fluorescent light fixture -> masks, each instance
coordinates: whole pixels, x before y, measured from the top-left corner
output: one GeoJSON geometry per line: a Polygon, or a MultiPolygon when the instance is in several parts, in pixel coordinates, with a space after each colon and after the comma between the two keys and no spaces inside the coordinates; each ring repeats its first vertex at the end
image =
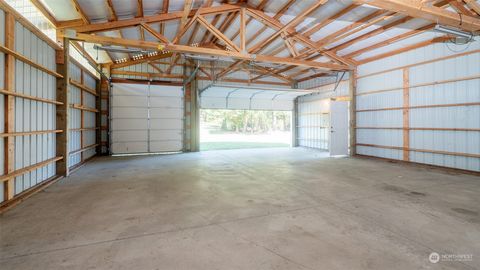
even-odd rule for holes
{"type": "Polygon", "coordinates": [[[448,27],[438,24],[437,24],[434,29],[435,31],[447,34],[449,34],[464,38],[471,40],[473,36],[473,34],[468,32],[453,28],[448,27]]]}

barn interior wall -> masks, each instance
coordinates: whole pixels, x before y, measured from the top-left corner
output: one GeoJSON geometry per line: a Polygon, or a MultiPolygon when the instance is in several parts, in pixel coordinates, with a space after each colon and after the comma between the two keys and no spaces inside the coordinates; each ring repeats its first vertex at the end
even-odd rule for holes
{"type": "Polygon", "coordinates": [[[456,45],[439,43],[358,66],[358,74],[356,104],[356,118],[357,154],[476,171],[480,171],[480,83],[480,40],[466,45],[456,45]]]}
{"type": "Polygon", "coordinates": [[[7,91],[0,95],[0,132],[1,136],[0,145],[0,177],[2,183],[0,187],[0,203],[12,199],[26,191],[41,184],[56,175],[56,133],[61,132],[56,129],[56,76],[54,75],[56,67],[55,56],[55,50],[46,41],[17,20],[16,14],[0,9],[0,46],[14,51],[7,53],[2,50],[0,57],[1,74],[0,79],[0,90],[7,91]],[[9,16],[14,19],[13,33],[7,33],[7,20],[9,16]],[[13,76],[12,83],[6,85],[6,76],[13,76]],[[13,41],[13,46],[7,44],[8,34],[13,41]],[[14,67],[11,69],[7,67],[7,58],[14,67]],[[13,139],[13,144],[8,145],[8,141],[13,139]]]}

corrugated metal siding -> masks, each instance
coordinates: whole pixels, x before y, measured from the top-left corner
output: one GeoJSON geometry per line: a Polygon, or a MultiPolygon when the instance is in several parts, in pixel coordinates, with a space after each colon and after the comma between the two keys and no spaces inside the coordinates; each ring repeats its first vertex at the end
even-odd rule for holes
{"type": "MultiPolygon", "coordinates": [[[[68,122],[70,135],[68,152],[70,153],[81,149],[81,138],[80,140],[81,131],[77,130],[81,128],[81,110],[75,108],[69,107],[69,120],[68,122]]],[[[81,90],[77,87],[69,83],[69,104],[81,104],[81,90]]],[[[71,63],[69,66],[70,78],[78,82],[81,82],[81,69],[75,64],[71,63]]],[[[68,160],[68,166],[71,167],[81,162],[81,152],[76,154],[70,154],[68,160]]]]}
{"type": "MultiPolygon", "coordinates": [[[[14,124],[16,132],[56,130],[56,105],[23,98],[15,97],[14,124]]],[[[18,170],[55,157],[56,137],[54,133],[36,135],[16,136],[14,140],[15,147],[14,160],[14,170],[18,170]]],[[[19,93],[52,100],[56,100],[56,78],[21,61],[15,60],[15,75],[14,90],[19,93]]],[[[15,50],[32,61],[52,70],[56,70],[55,57],[55,50],[20,23],[15,22],[15,50]]],[[[38,184],[56,174],[55,162],[48,165],[16,177],[14,181],[14,195],[18,194],[38,184]]],[[[4,11],[0,9],[0,44],[5,45],[5,32],[4,25],[5,16],[4,11]]],[[[0,140],[0,163],[4,164],[5,160],[4,153],[4,140],[0,140]]],[[[2,112],[0,119],[0,133],[4,132],[5,119],[2,112]]],[[[0,53],[0,65],[3,71],[5,64],[5,55],[0,53]]],[[[0,110],[4,112],[4,95],[0,95],[0,110]]],[[[4,201],[3,185],[0,185],[0,201],[4,201]]],[[[4,88],[4,78],[3,73],[0,77],[0,88],[4,88]]],[[[4,166],[0,166],[0,175],[4,174],[4,166]]]]}
{"type": "MultiPolygon", "coordinates": [[[[94,147],[80,152],[83,148],[91,146],[96,143],[96,113],[89,111],[70,107],[69,122],[70,141],[69,142],[69,152],[80,151],[69,155],[69,167],[72,167],[93,156],[97,153],[94,147]],[[82,122],[82,113],[83,115],[83,125],[82,122]]],[[[70,105],[80,105],[87,108],[96,108],[96,97],[92,94],[77,87],[69,83],[69,88],[70,92],[69,101],[70,105]]],[[[71,79],[81,83],[85,86],[93,90],[97,89],[96,88],[97,79],[77,65],[74,61],[69,66],[71,79]]]]}
{"type": "Polygon", "coordinates": [[[330,149],[329,148],[330,122],[330,99],[319,99],[307,101],[303,100],[298,102],[297,123],[297,144],[300,146],[315,148],[326,150],[330,149]]]}
{"type": "Polygon", "coordinates": [[[349,85],[348,74],[346,74],[343,80],[337,84],[336,82],[337,78],[333,77],[324,78],[318,78],[302,82],[299,85],[300,88],[316,89],[318,92],[298,97],[297,128],[297,144],[300,146],[329,150],[330,122],[330,102],[331,98],[344,97],[348,95],[349,91],[349,85]]]}
{"type": "MultiPolygon", "coordinates": [[[[94,129],[96,126],[96,113],[89,111],[83,111],[84,117],[84,123],[83,127],[91,130],[86,130],[82,132],[83,140],[83,147],[87,147],[96,144],[96,130],[94,129]]],[[[89,108],[96,108],[96,97],[90,93],[83,91],[83,105],[89,108]]],[[[89,74],[84,72],[83,80],[85,85],[91,89],[96,89],[96,83],[97,83],[96,79],[89,74]]],[[[84,160],[90,158],[96,154],[96,148],[91,148],[82,153],[84,160]]]]}
{"type": "MultiPolygon", "coordinates": [[[[448,44],[436,44],[383,59],[363,65],[358,68],[359,76],[357,88],[357,110],[399,107],[403,106],[403,67],[408,65],[409,75],[409,100],[410,106],[421,106],[472,103],[480,103],[480,42],[476,41],[467,47],[448,44]],[[434,60],[462,53],[468,54],[441,60],[434,60]],[[365,93],[387,89],[391,91],[366,94],[365,93]],[[391,71],[380,73],[387,67],[391,71]]],[[[416,151],[409,151],[409,160],[415,162],[476,171],[480,171],[480,158],[438,153],[439,151],[451,153],[480,155],[480,131],[452,131],[427,129],[435,128],[480,129],[480,105],[471,105],[469,106],[454,106],[422,108],[413,108],[409,110],[409,127],[416,129],[420,128],[428,130],[409,130],[409,148],[428,150],[424,152],[416,151]]],[[[391,147],[403,147],[403,110],[394,110],[357,112],[357,143],[381,145],[391,147]],[[370,127],[383,128],[388,127],[397,129],[365,129],[361,127],[370,127]]],[[[403,159],[403,149],[388,149],[375,147],[357,146],[357,153],[366,155],[396,159],[403,159]]]]}

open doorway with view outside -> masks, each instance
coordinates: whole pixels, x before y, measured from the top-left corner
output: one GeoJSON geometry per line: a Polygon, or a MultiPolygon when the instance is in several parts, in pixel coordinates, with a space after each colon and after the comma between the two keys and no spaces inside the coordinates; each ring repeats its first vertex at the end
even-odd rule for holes
{"type": "Polygon", "coordinates": [[[210,109],[202,109],[200,112],[200,151],[227,149],[256,148],[283,147],[290,147],[292,139],[291,124],[291,119],[292,115],[290,111],[271,111],[249,110],[232,110],[210,109]]]}

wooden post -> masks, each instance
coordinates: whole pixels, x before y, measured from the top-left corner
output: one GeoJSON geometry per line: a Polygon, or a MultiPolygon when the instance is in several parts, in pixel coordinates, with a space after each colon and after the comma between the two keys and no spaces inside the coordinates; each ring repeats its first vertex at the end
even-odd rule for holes
{"type": "MultiPolygon", "coordinates": [[[[85,117],[85,112],[82,108],[82,110],[80,110],[80,149],[83,149],[85,145],[84,140],[85,117]]],[[[81,85],[85,85],[85,80],[84,78],[85,76],[83,68],[80,66],[77,67],[80,69],[80,83],[81,85]]],[[[80,106],[83,107],[85,102],[84,99],[84,90],[81,88],[79,88],[80,98],[80,106]]],[[[80,151],[80,163],[84,161],[84,151],[80,151]]]]}
{"type": "MultiPolygon", "coordinates": [[[[4,95],[5,133],[11,133],[15,132],[15,111],[14,107],[15,103],[15,97],[11,95],[4,95]]],[[[14,156],[15,152],[14,136],[6,136],[4,140],[4,155],[5,159],[4,170],[4,174],[8,174],[14,171],[15,160],[14,156]]],[[[5,54],[5,79],[4,83],[6,91],[15,91],[15,59],[13,55],[9,54],[5,54]]],[[[15,38],[15,21],[14,17],[11,13],[5,12],[5,45],[8,49],[15,50],[14,42],[15,38]]],[[[14,194],[14,178],[9,178],[4,183],[4,200],[9,200],[13,198],[14,194]]]]}
{"type": "Polygon", "coordinates": [[[68,162],[69,158],[69,149],[68,145],[69,141],[69,127],[68,123],[69,113],[69,92],[68,88],[69,82],[69,38],[63,38],[64,50],[57,50],[56,54],[57,72],[61,74],[63,78],[57,78],[57,100],[63,103],[57,106],[56,115],[56,119],[57,129],[63,130],[63,132],[57,134],[56,141],[56,148],[57,156],[61,156],[64,158],[58,161],[56,167],[57,175],[69,176],[68,162]]]}
{"type": "Polygon", "coordinates": [[[350,156],[352,156],[356,155],[356,99],[357,77],[357,73],[356,69],[349,72],[349,97],[350,101],[349,112],[349,116],[350,120],[349,127],[350,143],[349,141],[350,151],[350,156]]]}
{"type": "Polygon", "coordinates": [[[408,161],[410,160],[409,155],[409,150],[408,150],[410,146],[409,139],[410,135],[409,124],[409,109],[410,105],[409,98],[409,69],[404,67],[403,72],[403,159],[404,161],[408,161]]]}
{"type": "Polygon", "coordinates": [[[298,98],[297,96],[294,100],[294,108],[292,114],[291,128],[292,138],[292,147],[297,147],[298,145],[298,139],[297,141],[298,133],[298,98]]]}
{"type": "Polygon", "coordinates": [[[102,130],[101,122],[102,114],[102,108],[101,106],[103,93],[102,95],[102,81],[105,79],[101,76],[100,75],[100,80],[96,80],[96,93],[98,94],[95,98],[95,107],[98,111],[99,112],[95,114],[95,128],[96,126],[95,135],[95,143],[97,144],[96,149],[96,155],[100,155],[102,151],[101,152],[102,146],[101,136],[102,130]]]}

